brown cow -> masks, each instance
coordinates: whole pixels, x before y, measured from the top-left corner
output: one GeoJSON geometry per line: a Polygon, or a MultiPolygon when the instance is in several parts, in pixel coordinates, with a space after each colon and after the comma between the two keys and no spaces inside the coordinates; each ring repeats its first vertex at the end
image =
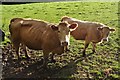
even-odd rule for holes
{"type": "MultiPolygon", "coordinates": [[[[26,45],[29,49],[38,50],[43,50],[43,55],[44,59],[43,66],[46,67],[47,67],[47,62],[49,54],[51,51],[54,55],[55,53],[60,54],[64,52],[65,45],[66,46],[67,46],[69,42],[70,29],[71,30],[75,30],[77,27],[77,23],[75,23],[71,24],[71,25],[65,22],[62,22],[60,23],[56,26],[47,22],[43,21],[33,20],[28,20],[20,18],[13,18],[10,22],[9,29],[11,36],[11,40],[18,56],[18,58],[20,58],[19,55],[19,47],[20,43],[25,45],[24,48],[25,54],[28,59],[30,57],[27,54],[26,47],[25,47],[26,45]]],[[[53,59],[53,56],[52,57],[53,59]]]]}
{"type": "Polygon", "coordinates": [[[75,22],[79,24],[78,25],[77,29],[71,32],[71,35],[77,40],[85,40],[85,47],[83,51],[83,56],[86,56],[85,52],[87,47],[88,47],[89,43],[92,42],[93,46],[93,51],[92,49],[93,52],[92,53],[96,52],[95,51],[96,43],[106,41],[108,41],[108,36],[110,32],[111,31],[115,31],[115,29],[111,29],[107,26],[101,23],[94,22],[84,21],[79,20],[65,16],[63,18],[62,16],[61,22],[67,21],[70,25],[71,24],[75,22]]]}

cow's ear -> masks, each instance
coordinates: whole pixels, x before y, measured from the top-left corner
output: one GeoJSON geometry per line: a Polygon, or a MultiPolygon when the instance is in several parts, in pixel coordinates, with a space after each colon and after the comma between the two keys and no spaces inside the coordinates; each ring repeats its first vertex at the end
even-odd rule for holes
{"type": "Polygon", "coordinates": [[[62,22],[63,22],[63,19],[59,20],[62,22]]]}
{"type": "Polygon", "coordinates": [[[99,30],[100,30],[104,29],[101,27],[96,28],[99,30]]]}
{"type": "Polygon", "coordinates": [[[51,25],[51,28],[54,30],[58,30],[58,27],[54,26],[56,25],[51,25]]]}
{"type": "Polygon", "coordinates": [[[68,16],[64,16],[61,18],[61,22],[64,21],[64,20],[70,18],[68,16]]]}
{"type": "Polygon", "coordinates": [[[108,29],[111,31],[115,31],[115,29],[108,29]]]}
{"type": "Polygon", "coordinates": [[[70,30],[70,31],[74,31],[78,26],[78,24],[76,23],[74,23],[69,26],[70,30]]]}

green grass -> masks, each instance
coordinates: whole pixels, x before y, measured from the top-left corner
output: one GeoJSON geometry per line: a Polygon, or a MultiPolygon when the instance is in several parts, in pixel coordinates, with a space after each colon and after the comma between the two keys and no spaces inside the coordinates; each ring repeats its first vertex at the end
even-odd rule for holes
{"type": "MultiPolygon", "coordinates": [[[[118,3],[116,2],[54,2],[50,3],[33,3],[29,4],[11,5],[2,5],[2,30],[4,30],[7,36],[9,33],[8,26],[11,19],[16,17],[27,18],[32,18],[44,20],[53,23],[58,23],[60,20],[62,16],[68,16],[76,18],[82,20],[93,21],[103,23],[105,24],[108,23],[107,25],[111,27],[116,29],[116,32],[110,34],[109,40],[104,46],[100,46],[98,43],[97,49],[97,53],[93,54],[88,57],[88,61],[79,61],[79,59],[73,58],[73,60],[77,60],[77,62],[71,65],[69,65],[67,69],[64,69],[59,72],[53,76],[51,77],[77,78],[81,78],[85,77],[86,71],[89,72],[91,77],[97,79],[104,78],[105,76],[104,72],[103,74],[104,69],[111,68],[112,70],[111,74],[110,72],[110,77],[114,78],[112,79],[120,78],[117,73],[120,73],[120,65],[118,68],[118,66],[120,63],[118,63],[118,56],[120,47],[118,44],[120,41],[119,37],[118,36],[118,24],[117,19],[118,21],[118,3]]],[[[71,36],[71,51],[72,51],[71,55],[78,55],[79,52],[83,50],[82,49],[84,46],[83,41],[78,41],[74,40],[71,36]]],[[[92,49],[91,44],[87,50],[87,53],[91,53],[91,47],[92,49]]],[[[81,56],[82,54],[83,53],[79,54],[81,56]]]]}

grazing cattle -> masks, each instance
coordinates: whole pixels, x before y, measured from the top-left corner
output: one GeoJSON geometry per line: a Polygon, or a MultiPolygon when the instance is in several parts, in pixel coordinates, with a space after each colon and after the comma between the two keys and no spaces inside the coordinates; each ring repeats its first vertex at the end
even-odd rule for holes
{"type": "Polygon", "coordinates": [[[79,20],[65,16],[63,18],[62,16],[61,22],[67,21],[70,25],[71,24],[75,22],[76,23],[78,23],[78,25],[77,29],[71,32],[70,34],[77,40],[85,40],[85,46],[83,52],[83,56],[86,56],[85,52],[87,47],[88,47],[89,43],[92,42],[93,48],[92,53],[96,52],[95,51],[96,43],[106,41],[108,41],[108,36],[111,31],[115,31],[115,29],[111,29],[107,26],[101,23],[94,22],[84,21],[79,20]]]}
{"type": "Polygon", "coordinates": [[[4,41],[5,39],[5,34],[0,28],[0,41],[4,41]]]}
{"type": "Polygon", "coordinates": [[[53,61],[53,56],[55,53],[60,54],[64,52],[65,51],[65,47],[69,44],[69,41],[70,31],[75,30],[77,27],[78,26],[77,23],[75,23],[71,24],[71,25],[66,22],[62,22],[57,25],[54,25],[44,21],[32,20],[33,19],[29,20],[28,20],[20,18],[13,18],[10,22],[9,29],[11,36],[11,40],[16,51],[18,58],[20,58],[19,55],[19,47],[20,43],[24,45],[23,49],[25,53],[25,55],[28,59],[30,57],[27,55],[26,46],[30,49],[37,50],[43,50],[43,54],[44,60],[43,65],[46,69],[47,64],[48,56],[49,58],[49,54],[51,51],[53,55],[51,57],[53,61]]]}

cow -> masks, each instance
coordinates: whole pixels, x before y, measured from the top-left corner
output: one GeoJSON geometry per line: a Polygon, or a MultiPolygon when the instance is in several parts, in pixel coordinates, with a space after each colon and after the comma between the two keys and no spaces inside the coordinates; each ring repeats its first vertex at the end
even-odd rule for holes
{"type": "Polygon", "coordinates": [[[92,42],[93,50],[92,48],[92,53],[97,52],[95,51],[96,45],[96,43],[105,42],[103,41],[108,41],[108,36],[110,32],[115,31],[115,29],[110,28],[107,26],[101,23],[96,22],[84,21],[73,18],[67,16],[63,16],[61,19],[61,22],[67,21],[69,24],[76,23],[78,23],[78,25],[77,29],[76,29],[70,33],[73,37],[74,39],[79,40],[85,40],[85,46],[83,52],[82,51],[84,58],[86,55],[86,53],[85,53],[88,46],[90,42],[92,42]]]}
{"type": "Polygon", "coordinates": [[[18,59],[20,58],[19,55],[19,47],[21,43],[23,45],[23,49],[25,53],[26,58],[30,58],[29,57],[26,50],[26,45],[29,49],[38,50],[43,50],[43,59],[44,57],[43,63],[43,67],[46,68],[47,68],[47,63],[49,55],[49,53],[52,53],[52,61],[53,59],[54,61],[53,56],[56,52],[56,54],[60,54],[64,53],[65,50],[67,45],[69,44],[70,32],[71,31],[75,30],[78,26],[78,24],[77,23],[69,24],[66,22],[61,22],[57,25],[50,23],[46,22],[46,21],[30,19],[17,18],[13,18],[13,20],[12,18],[9,25],[9,29],[11,37],[11,41],[18,57],[18,59]]]}
{"type": "Polygon", "coordinates": [[[5,34],[0,28],[0,42],[5,40],[5,34]]]}

